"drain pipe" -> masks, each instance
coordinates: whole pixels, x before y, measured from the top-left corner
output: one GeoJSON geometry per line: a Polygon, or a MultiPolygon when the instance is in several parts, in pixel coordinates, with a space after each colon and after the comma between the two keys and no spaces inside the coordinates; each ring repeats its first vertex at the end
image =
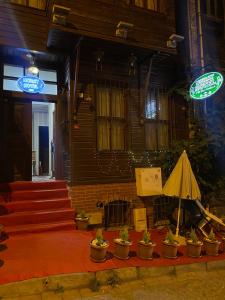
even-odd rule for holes
{"type": "Polygon", "coordinates": [[[205,65],[204,59],[204,55],[203,38],[202,22],[201,13],[201,5],[200,0],[197,0],[197,10],[198,26],[199,39],[200,47],[200,61],[202,72],[203,74],[205,65]]]}
{"type": "MultiPolygon", "coordinates": [[[[200,50],[200,60],[201,70],[201,74],[203,74],[205,70],[204,52],[203,37],[202,23],[201,10],[201,0],[197,0],[197,9],[198,27],[199,40],[200,50]]],[[[204,100],[204,113],[205,117],[207,113],[207,107],[206,100],[204,100]]]]}

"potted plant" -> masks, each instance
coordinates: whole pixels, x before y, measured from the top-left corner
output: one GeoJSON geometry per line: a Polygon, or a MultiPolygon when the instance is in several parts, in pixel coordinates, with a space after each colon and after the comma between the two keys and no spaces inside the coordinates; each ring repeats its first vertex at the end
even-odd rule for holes
{"type": "Polygon", "coordinates": [[[174,238],[174,236],[171,230],[170,229],[167,233],[167,234],[164,241],[163,242],[163,256],[166,258],[177,258],[177,249],[179,245],[179,244],[174,238]]]}
{"type": "Polygon", "coordinates": [[[90,258],[95,262],[103,262],[107,259],[106,258],[107,249],[109,245],[108,241],[104,240],[102,232],[102,229],[98,228],[96,232],[96,236],[95,239],[92,240],[90,244],[90,258]]]}
{"type": "Polygon", "coordinates": [[[187,244],[187,256],[195,258],[197,258],[201,256],[201,250],[203,243],[200,241],[199,241],[194,229],[191,229],[190,237],[188,238],[186,242],[187,244]]]}
{"type": "Polygon", "coordinates": [[[225,252],[225,236],[223,236],[222,239],[222,251],[225,252]]]}
{"type": "Polygon", "coordinates": [[[120,259],[128,259],[129,257],[129,253],[130,247],[132,244],[132,243],[129,239],[129,237],[128,228],[125,228],[121,230],[119,234],[119,238],[114,239],[115,247],[115,251],[114,256],[120,259]]]}
{"type": "Polygon", "coordinates": [[[77,214],[76,219],[75,217],[77,229],[82,230],[86,230],[88,226],[89,217],[87,215],[83,209],[82,211],[81,211],[77,214]]]}
{"type": "Polygon", "coordinates": [[[152,259],[152,256],[153,250],[156,245],[151,239],[150,231],[149,233],[146,229],[143,233],[142,239],[138,242],[138,257],[142,259],[152,259]]]}
{"type": "Polygon", "coordinates": [[[207,255],[216,256],[218,255],[219,247],[219,246],[221,242],[217,240],[215,235],[213,231],[213,229],[212,228],[207,238],[204,239],[204,244],[205,250],[207,255]]]}

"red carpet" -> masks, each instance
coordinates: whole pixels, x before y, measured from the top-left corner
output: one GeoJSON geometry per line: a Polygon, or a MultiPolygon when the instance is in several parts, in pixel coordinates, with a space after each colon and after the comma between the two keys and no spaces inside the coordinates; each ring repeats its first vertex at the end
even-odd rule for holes
{"type": "Polygon", "coordinates": [[[74,229],[75,226],[74,221],[74,211],[70,205],[70,200],[68,197],[68,189],[65,181],[56,181],[34,182],[25,181],[23,182],[15,182],[7,184],[0,184],[0,224],[3,224],[6,232],[11,235],[16,234],[47,231],[74,229]]]}
{"type": "Polygon", "coordinates": [[[216,257],[211,257],[203,255],[201,258],[197,259],[186,257],[185,252],[185,246],[179,248],[179,254],[177,259],[166,259],[161,257],[161,242],[165,236],[165,230],[161,231],[152,230],[152,238],[157,244],[153,260],[149,261],[139,259],[136,255],[136,242],[140,239],[141,233],[134,232],[130,233],[130,238],[133,242],[131,249],[131,258],[125,261],[117,259],[113,257],[114,247],[112,240],[118,235],[118,232],[105,232],[104,236],[110,243],[108,259],[103,263],[94,263],[89,258],[89,243],[94,236],[94,232],[88,232],[76,230],[67,230],[69,231],[50,232],[46,232],[34,234],[18,235],[11,237],[0,244],[0,259],[4,262],[0,269],[0,284],[28,279],[38,277],[43,277],[51,275],[81,272],[91,272],[108,269],[139,266],[152,267],[185,264],[225,259],[225,252],[216,257]]]}

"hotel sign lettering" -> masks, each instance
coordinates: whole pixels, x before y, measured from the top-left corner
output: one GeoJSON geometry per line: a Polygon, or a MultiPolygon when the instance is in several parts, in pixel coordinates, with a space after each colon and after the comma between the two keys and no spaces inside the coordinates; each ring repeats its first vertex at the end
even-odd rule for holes
{"type": "Polygon", "coordinates": [[[39,93],[43,90],[44,86],[44,82],[39,78],[35,76],[24,76],[20,78],[19,78],[17,82],[18,87],[23,91],[29,93],[39,93]]]}
{"type": "Polygon", "coordinates": [[[190,97],[194,99],[199,100],[207,98],[214,94],[219,90],[222,85],[223,81],[223,77],[221,73],[217,72],[210,72],[204,74],[196,79],[192,84],[190,88],[190,97]]]}

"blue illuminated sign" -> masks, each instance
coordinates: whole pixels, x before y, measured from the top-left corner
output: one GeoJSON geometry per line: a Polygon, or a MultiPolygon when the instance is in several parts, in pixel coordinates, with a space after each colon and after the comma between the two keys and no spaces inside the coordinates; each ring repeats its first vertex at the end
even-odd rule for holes
{"type": "Polygon", "coordinates": [[[30,93],[40,93],[43,89],[45,84],[44,83],[41,79],[35,76],[23,76],[17,80],[17,84],[20,89],[25,92],[30,93]]]}

